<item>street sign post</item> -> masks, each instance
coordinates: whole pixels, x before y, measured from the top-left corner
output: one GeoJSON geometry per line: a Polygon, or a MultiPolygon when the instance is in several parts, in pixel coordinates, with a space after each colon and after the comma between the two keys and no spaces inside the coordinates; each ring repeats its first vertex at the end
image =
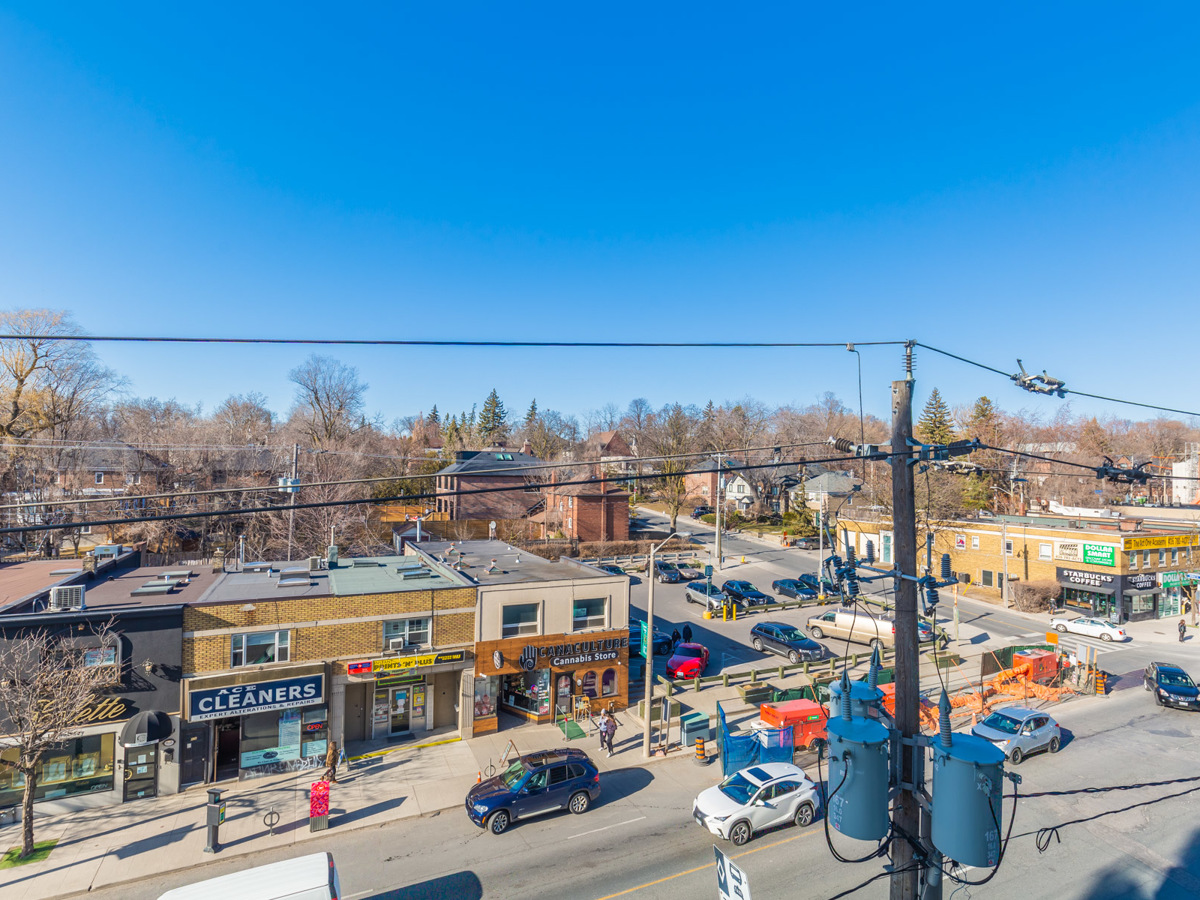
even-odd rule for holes
{"type": "Polygon", "coordinates": [[[718,900],[751,900],[750,888],[745,873],[724,854],[718,846],[714,845],[716,864],[718,895],[718,900]]]}

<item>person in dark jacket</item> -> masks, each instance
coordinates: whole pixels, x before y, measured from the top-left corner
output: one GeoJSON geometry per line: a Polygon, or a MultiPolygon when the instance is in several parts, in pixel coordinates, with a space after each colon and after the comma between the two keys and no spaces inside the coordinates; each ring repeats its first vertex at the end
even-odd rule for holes
{"type": "Polygon", "coordinates": [[[1181,643],[1185,641],[1186,627],[1186,623],[1182,617],[1178,625],[1179,640],[1181,643]]]}
{"type": "Polygon", "coordinates": [[[682,631],[682,641],[689,644],[692,640],[692,632],[689,624],[684,624],[682,631]]]}
{"type": "Polygon", "coordinates": [[[677,628],[673,630],[671,635],[672,641],[672,646],[673,648],[681,642],[681,636],[679,631],[677,628]]]}

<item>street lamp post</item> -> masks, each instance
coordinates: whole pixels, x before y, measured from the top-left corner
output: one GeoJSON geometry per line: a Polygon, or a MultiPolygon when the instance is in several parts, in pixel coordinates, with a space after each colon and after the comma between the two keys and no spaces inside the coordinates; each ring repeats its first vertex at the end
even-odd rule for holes
{"type": "Polygon", "coordinates": [[[648,759],[651,754],[651,723],[653,694],[654,620],[654,587],[655,583],[654,560],[655,554],[674,537],[691,537],[691,532],[673,532],[659,544],[651,547],[648,557],[647,576],[648,581],[647,628],[643,649],[643,655],[645,662],[645,671],[644,675],[645,687],[644,695],[643,754],[648,759]]]}

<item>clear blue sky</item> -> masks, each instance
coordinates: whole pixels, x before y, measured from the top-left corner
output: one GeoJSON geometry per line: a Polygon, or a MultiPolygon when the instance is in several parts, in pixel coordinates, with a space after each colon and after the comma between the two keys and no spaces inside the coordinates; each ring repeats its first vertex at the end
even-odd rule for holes
{"type": "MultiPolygon", "coordinates": [[[[1193,4],[868,5],[788,4],[776,8],[697,4],[212,5],[3,2],[0,17],[0,307],[65,307],[89,333],[302,337],[857,340],[917,338],[1007,369],[1048,369],[1078,389],[1193,409],[1200,176],[1200,10],[1193,4]]],[[[856,403],[854,357],[844,351],[507,351],[348,349],[325,351],[355,365],[371,386],[367,403],[390,418],[437,405],[446,412],[471,407],[494,386],[515,413],[530,402],[574,413],[643,395],[655,404],[755,397],[772,404],[811,402],[826,389],[856,403]]],[[[129,378],[131,393],[211,407],[229,394],[259,390],[282,412],[292,396],[285,376],[307,350],[103,345],[103,361],[129,378]]],[[[987,392],[1004,408],[1057,409],[1063,402],[1028,396],[1000,379],[923,353],[917,367],[919,402],[936,383],[953,405],[987,392]]],[[[864,350],[866,410],[886,415],[889,381],[901,374],[899,349],[864,350]]],[[[1075,401],[1075,411],[1137,415],[1136,410],[1075,401]]]]}

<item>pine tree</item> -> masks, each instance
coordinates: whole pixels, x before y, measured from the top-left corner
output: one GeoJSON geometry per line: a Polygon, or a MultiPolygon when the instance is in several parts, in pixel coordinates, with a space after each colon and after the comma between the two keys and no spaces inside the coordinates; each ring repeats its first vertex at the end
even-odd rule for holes
{"type": "MultiPolygon", "coordinates": [[[[479,415],[476,429],[479,439],[486,445],[491,445],[505,439],[508,433],[507,418],[507,413],[503,404],[499,398],[497,390],[493,388],[491,392],[486,399],[482,410],[479,415]]],[[[474,420],[474,407],[471,415],[474,420]]]]}
{"type": "Polygon", "coordinates": [[[532,400],[524,419],[524,429],[530,429],[538,419],[538,410],[536,402],[536,399],[532,400]]]}
{"type": "Polygon", "coordinates": [[[462,438],[457,419],[452,415],[445,425],[443,433],[443,443],[446,450],[453,450],[458,449],[462,442],[462,438]]]}
{"type": "Polygon", "coordinates": [[[435,428],[440,428],[441,422],[438,410],[436,404],[435,404],[430,411],[427,417],[427,421],[429,425],[435,428]]]}
{"type": "Polygon", "coordinates": [[[920,419],[917,425],[917,429],[922,441],[929,444],[946,444],[953,440],[954,433],[951,421],[950,412],[939,392],[935,386],[925,406],[920,419]]]}

